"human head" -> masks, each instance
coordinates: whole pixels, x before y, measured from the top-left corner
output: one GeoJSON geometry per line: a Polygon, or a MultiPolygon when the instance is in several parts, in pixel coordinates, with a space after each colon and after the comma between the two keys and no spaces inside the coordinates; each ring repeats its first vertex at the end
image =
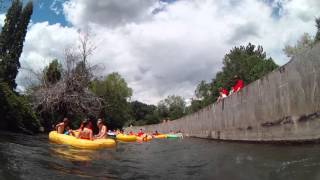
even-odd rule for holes
{"type": "Polygon", "coordinates": [[[82,122],[80,127],[81,129],[86,128],[92,129],[92,123],[88,117],[86,120],[85,118],[82,122]]]}
{"type": "Polygon", "coordinates": [[[64,125],[65,124],[68,124],[69,122],[68,118],[65,117],[63,120],[64,125]]]}
{"type": "Polygon", "coordinates": [[[239,79],[238,75],[235,75],[234,78],[235,80],[239,79]]]}
{"type": "Polygon", "coordinates": [[[100,117],[97,121],[97,126],[104,125],[104,123],[102,119],[100,117]]]}
{"type": "Polygon", "coordinates": [[[93,128],[93,125],[90,119],[88,118],[87,117],[88,124],[84,127],[91,129],[93,128]]]}

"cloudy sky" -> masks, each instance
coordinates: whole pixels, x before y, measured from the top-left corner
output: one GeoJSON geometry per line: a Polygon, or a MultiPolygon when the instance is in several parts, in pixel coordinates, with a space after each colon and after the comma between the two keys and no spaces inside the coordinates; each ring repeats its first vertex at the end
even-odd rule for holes
{"type": "MultiPolygon", "coordinates": [[[[278,64],[282,65],[288,61],[282,51],[283,47],[288,44],[294,44],[299,37],[305,32],[315,35],[315,17],[320,16],[320,0],[315,0],[51,0],[34,0],[35,9],[26,39],[23,53],[20,60],[23,68],[41,69],[49,63],[54,58],[63,59],[64,49],[73,46],[79,38],[79,30],[91,30],[92,40],[97,48],[90,60],[94,64],[101,64],[105,68],[98,74],[103,75],[116,71],[120,73],[126,80],[134,92],[132,100],[141,100],[146,103],[156,103],[163,98],[171,94],[181,95],[187,99],[193,96],[196,85],[202,80],[210,80],[221,67],[223,57],[232,47],[245,44],[249,42],[262,45],[266,51],[278,64]]],[[[17,79],[21,89],[24,85],[26,74],[22,70],[17,79]]]]}

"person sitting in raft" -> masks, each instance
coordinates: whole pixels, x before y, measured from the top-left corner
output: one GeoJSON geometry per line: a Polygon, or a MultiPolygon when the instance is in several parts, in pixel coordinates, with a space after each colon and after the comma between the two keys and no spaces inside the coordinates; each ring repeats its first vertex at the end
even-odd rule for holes
{"type": "Polygon", "coordinates": [[[231,89],[230,94],[235,93],[242,89],[243,87],[243,80],[241,80],[236,74],[234,77],[235,84],[231,89]]]}
{"type": "Polygon", "coordinates": [[[130,130],[129,135],[133,135],[135,134],[131,131],[130,130]]]}
{"type": "Polygon", "coordinates": [[[82,126],[80,130],[78,136],[77,134],[77,138],[82,139],[84,139],[93,140],[93,136],[92,125],[91,121],[88,119],[87,119],[82,122],[82,126]]]}
{"type": "Polygon", "coordinates": [[[98,119],[97,123],[98,129],[99,127],[99,133],[93,137],[95,138],[93,139],[102,139],[106,138],[107,134],[107,127],[104,123],[102,119],[98,119]]]}
{"type": "Polygon", "coordinates": [[[220,95],[217,100],[217,102],[218,102],[227,97],[228,96],[228,92],[225,88],[221,87],[219,89],[219,93],[220,95]]]}
{"type": "Polygon", "coordinates": [[[158,131],[157,130],[151,135],[155,136],[159,135],[158,131]]]}
{"type": "Polygon", "coordinates": [[[70,128],[69,127],[69,122],[68,118],[65,117],[62,122],[56,125],[55,127],[56,131],[60,134],[63,134],[68,133],[70,128]]]}
{"type": "Polygon", "coordinates": [[[140,129],[137,135],[137,136],[141,137],[144,133],[143,133],[142,129],[140,129]]]}

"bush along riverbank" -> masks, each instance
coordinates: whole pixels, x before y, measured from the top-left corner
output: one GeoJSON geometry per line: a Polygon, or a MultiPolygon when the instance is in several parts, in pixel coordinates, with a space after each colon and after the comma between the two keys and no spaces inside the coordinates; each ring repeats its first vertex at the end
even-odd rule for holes
{"type": "Polygon", "coordinates": [[[0,113],[1,117],[0,128],[4,130],[8,130],[18,132],[22,132],[26,133],[31,134],[38,132],[40,127],[40,123],[32,109],[27,100],[22,96],[17,95],[15,92],[11,91],[9,87],[6,83],[0,82],[0,113]]]}

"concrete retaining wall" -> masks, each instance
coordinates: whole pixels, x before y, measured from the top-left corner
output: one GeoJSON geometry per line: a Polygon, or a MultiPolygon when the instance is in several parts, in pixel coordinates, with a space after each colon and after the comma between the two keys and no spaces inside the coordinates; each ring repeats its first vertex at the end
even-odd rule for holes
{"type": "Polygon", "coordinates": [[[287,64],[281,67],[262,78],[250,84],[236,94],[230,96],[219,103],[211,105],[197,112],[180,119],[160,124],[137,127],[126,128],[127,132],[132,130],[136,132],[141,128],[147,131],[152,132],[156,130],[163,133],[167,133],[170,131],[181,131],[186,135],[194,137],[208,138],[226,140],[261,141],[282,141],[313,140],[320,139],[320,45],[305,53],[296,57],[287,64]]]}

